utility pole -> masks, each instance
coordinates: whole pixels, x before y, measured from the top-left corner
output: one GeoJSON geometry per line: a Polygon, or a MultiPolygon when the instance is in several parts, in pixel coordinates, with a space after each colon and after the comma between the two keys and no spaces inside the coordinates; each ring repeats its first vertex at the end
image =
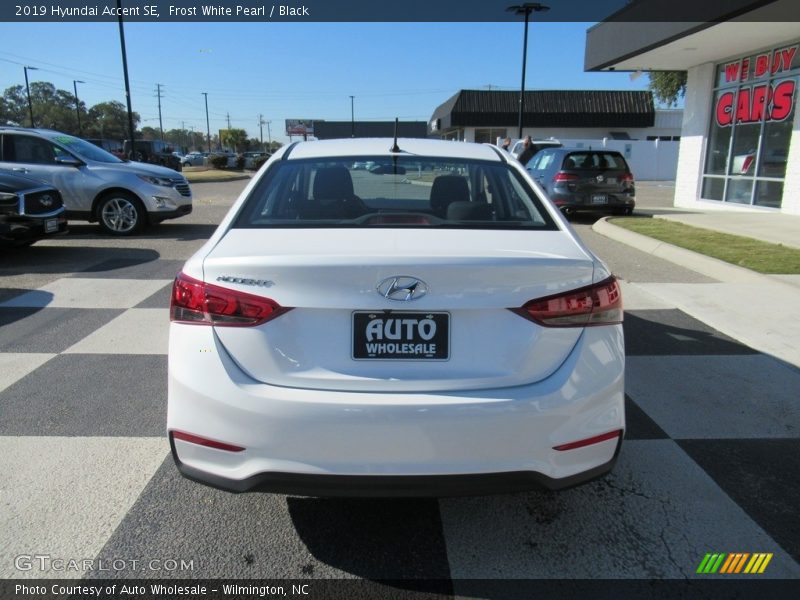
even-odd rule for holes
{"type": "Polygon", "coordinates": [[[263,142],[263,126],[264,124],[263,115],[259,114],[260,139],[260,144],[263,152],[265,150],[263,142]]]}
{"type": "Polygon", "coordinates": [[[124,35],[124,31],[122,13],[121,0],[117,0],[117,9],[119,29],[122,58],[128,118],[129,132],[131,143],[131,148],[129,158],[135,157],[135,132],[132,109],[130,86],[128,72],[126,50],[124,35]]]}
{"type": "Polygon", "coordinates": [[[163,142],[164,137],[162,117],[161,104],[161,88],[163,84],[157,83],[157,90],[158,106],[159,118],[160,138],[163,142]]]}
{"type": "Polygon", "coordinates": [[[183,141],[185,146],[188,148],[187,136],[187,132],[185,126],[185,121],[181,121],[181,137],[183,141]]]}
{"type": "Polygon", "coordinates": [[[75,100],[76,102],[76,111],[79,137],[82,137],[82,129],[80,117],[80,108],[79,99],[77,93],[77,83],[85,83],[84,81],[78,80],[73,80],[75,100]]]}
{"type": "Polygon", "coordinates": [[[354,110],[354,95],[350,95],[351,103],[351,137],[355,138],[354,110]]]}
{"type": "Polygon", "coordinates": [[[28,75],[28,70],[39,70],[35,67],[25,66],[22,68],[24,69],[26,89],[28,103],[29,109],[30,123],[30,127],[33,128],[35,127],[33,114],[32,103],[29,86],[28,75]]]}
{"type": "Polygon", "coordinates": [[[207,143],[208,151],[210,154],[211,150],[210,131],[210,126],[208,110],[208,104],[207,100],[208,92],[202,92],[205,98],[205,106],[207,125],[207,143]]]}
{"type": "Polygon", "coordinates": [[[227,123],[227,127],[229,131],[231,129],[230,116],[228,111],[226,114],[227,123]]]}

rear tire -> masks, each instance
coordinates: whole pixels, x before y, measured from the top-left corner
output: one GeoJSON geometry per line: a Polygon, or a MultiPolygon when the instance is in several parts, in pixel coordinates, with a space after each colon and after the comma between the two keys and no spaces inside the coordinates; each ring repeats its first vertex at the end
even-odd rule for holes
{"type": "Polygon", "coordinates": [[[142,230],[147,220],[145,209],[141,202],[130,193],[122,192],[112,192],[102,198],[97,207],[97,218],[102,229],[109,234],[117,236],[126,236],[136,234],[142,230]]]}

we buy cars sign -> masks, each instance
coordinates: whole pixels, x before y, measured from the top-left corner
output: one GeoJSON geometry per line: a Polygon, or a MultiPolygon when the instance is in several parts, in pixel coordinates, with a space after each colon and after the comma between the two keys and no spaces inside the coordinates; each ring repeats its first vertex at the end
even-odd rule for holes
{"type": "MultiPolygon", "coordinates": [[[[716,100],[715,113],[717,124],[722,127],[729,126],[735,123],[756,123],[763,119],[767,121],[782,121],[788,118],[794,105],[796,86],[794,78],[781,81],[766,82],[738,88],[738,98],[736,89],[724,92],[716,100]]],[[[743,82],[751,79],[771,77],[791,69],[797,55],[798,45],[791,46],[726,64],[724,70],[726,83],[743,82]]]]}

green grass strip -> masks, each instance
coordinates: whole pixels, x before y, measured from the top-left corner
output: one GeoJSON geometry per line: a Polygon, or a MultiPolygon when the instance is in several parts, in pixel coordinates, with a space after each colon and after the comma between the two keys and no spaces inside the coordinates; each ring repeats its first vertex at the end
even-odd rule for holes
{"type": "Polygon", "coordinates": [[[646,236],[764,274],[800,274],[800,250],[779,244],[768,243],[750,238],[693,227],[685,224],[658,218],[629,217],[610,219],[613,224],[646,236]]]}

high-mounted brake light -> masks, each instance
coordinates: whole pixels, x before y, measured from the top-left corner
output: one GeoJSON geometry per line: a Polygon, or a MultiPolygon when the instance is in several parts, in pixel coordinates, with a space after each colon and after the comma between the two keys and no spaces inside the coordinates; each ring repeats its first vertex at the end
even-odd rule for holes
{"type": "Polygon", "coordinates": [[[568,173],[560,171],[554,175],[553,180],[554,183],[575,181],[579,180],[579,176],[575,174],[568,173]]]}
{"type": "Polygon", "coordinates": [[[260,325],[291,309],[281,306],[271,299],[213,285],[195,279],[181,272],[174,281],[170,305],[170,321],[203,325],[226,326],[255,326],[260,325]]]}
{"type": "Polygon", "coordinates": [[[623,313],[620,287],[615,277],[611,276],[603,281],[586,287],[560,294],[532,300],[519,308],[510,310],[540,325],[548,327],[582,327],[617,324],[623,322],[623,313]]]}

